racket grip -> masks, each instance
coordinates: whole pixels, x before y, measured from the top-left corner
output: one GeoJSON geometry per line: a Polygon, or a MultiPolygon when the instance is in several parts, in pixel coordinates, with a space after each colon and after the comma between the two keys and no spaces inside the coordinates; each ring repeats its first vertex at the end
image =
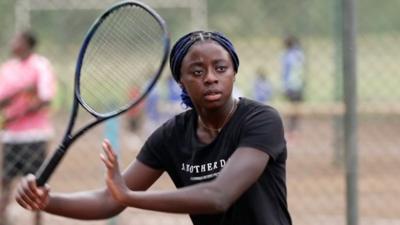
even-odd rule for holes
{"type": "Polygon", "coordinates": [[[54,153],[54,154],[43,163],[39,169],[36,174],[36,182],[37,186],[41,187],[42,186],[46,183],[54,171],[65,154],[65,148],[62,144],[54,153]]]}

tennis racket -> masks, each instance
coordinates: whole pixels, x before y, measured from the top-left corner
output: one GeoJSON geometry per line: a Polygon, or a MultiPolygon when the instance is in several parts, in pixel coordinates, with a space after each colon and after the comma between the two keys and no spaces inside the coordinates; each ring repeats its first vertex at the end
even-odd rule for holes
{"type": "Polygon", "coordinates": [[[70,119],[63,138],[59,146],[50,158],[46,159],[37,172],[36,179],[37,186],[43,186],[48,180],[73,142],[91,128],[103,121],[116,116],[139,104],[153,88],[159,78],[166,63],[170,46],[170,41],[165,22],[155,11],[145,4],[135,1],[124,1],[114,5],[105,11],[92,25],[85,37],[78,56],[75,73],[74,96],[70,119]],[[93,121],[73,132],[74,125],[80,106],[94,117],[93,121]],[[132,89],[136,89],[139,94],[134,96],[131,95],[132,89]]]}

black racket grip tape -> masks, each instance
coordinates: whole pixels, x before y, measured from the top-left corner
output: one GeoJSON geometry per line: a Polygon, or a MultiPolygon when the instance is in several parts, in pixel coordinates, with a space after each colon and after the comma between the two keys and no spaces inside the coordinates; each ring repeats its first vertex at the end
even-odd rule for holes
{"type": "Polygon", "coordinates": [[[37,172],[36,177],[37,177],[36,182],[37,186],[41,187],[42,186],[46,183],[54,171],[65,154],[65,148],[62,144],[54,153],[49,159],[44,162],[37,172]]]}

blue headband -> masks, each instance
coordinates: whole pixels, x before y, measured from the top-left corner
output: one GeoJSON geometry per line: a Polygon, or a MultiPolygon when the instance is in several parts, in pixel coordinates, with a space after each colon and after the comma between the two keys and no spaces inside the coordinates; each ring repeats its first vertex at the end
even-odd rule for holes
{"type": "Polygon", "coordinates": [[[180,75],[181,64],[185,56],[192,45],[197,42],[207,40],[212,40],[216,42],[222,46],[228,52],[231,57],[233,64],[235,72],[239,71],[238,70],[239,64],[239,59],[237,55],[234,47],[230,40],[227,39],[223,34],[216,32],[195,31],[185,35],[178,40],[173,47],[170,56],[170,66],[172,74],[175,80],[179,82],[181,73],[180,75]]]}

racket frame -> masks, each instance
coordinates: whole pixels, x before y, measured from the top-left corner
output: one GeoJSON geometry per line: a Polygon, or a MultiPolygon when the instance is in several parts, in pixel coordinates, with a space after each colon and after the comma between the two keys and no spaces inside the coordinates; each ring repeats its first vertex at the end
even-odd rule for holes
{"type": "Polygon", "coordinates": [[[36,174],[36,184],[39,186],[43,186],[48,180],[65,154],[71,144],[88,130],[106,120],[117,116],[136,106],[138,104],[145,98],[155,85],[159,79],[166,64],[170,47],[170,39],[166,24],[162,17],[157,14],[152,8],[142,2],[134,1],[123,1],[113,5],[100,15],[94,22],[89,29],[84,39],[78,55],[75,72],[74,91],[74,95],[72,108],[70,114],[69,122],[65,131],[63,139],[55,152],[43,162],[36,174]],[[111,14],[122,7],[126,7],[126,5],[130,5],[132,7],[139,7],[143,9],[153,16],[162,29],[164,36],[162,41],[164,46],[162,59],[159,67],[153,77],[154,77],[140,97],[130,104],[112,112],[106,113],[98,113],[91,108],[84,100],[81,96],[80,89],[80,83],[81,71],[86,51],[92,38],[105,19],[111,14]],[[79,104],[90,114],[96,119],[82,127],[73,134],[73,130],[79,110],[79,104]]]}

